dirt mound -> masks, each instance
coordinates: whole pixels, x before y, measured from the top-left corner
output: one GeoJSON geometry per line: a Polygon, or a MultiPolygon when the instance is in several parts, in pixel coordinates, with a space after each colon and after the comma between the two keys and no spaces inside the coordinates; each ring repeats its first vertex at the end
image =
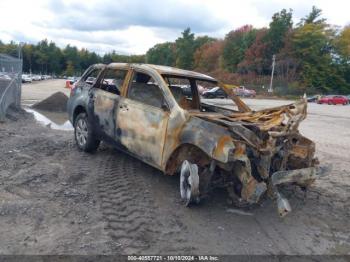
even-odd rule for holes
{"type": "Polygon", "coordinates": [[[39,109],[37,110],[54,111],[65,112],[68,99],[68,98],[64,93],[60,92],[57,92],[55,93],[49,97],[33,105],[32,108],[39,109]]]}

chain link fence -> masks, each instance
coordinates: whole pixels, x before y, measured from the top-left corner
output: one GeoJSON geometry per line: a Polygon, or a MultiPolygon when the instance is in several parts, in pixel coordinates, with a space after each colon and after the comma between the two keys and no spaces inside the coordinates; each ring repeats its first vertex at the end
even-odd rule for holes
{"type": "Polygon", "coordinates": [[[22,71],[22,60],[4,54],[0,54],[0,121],[4,120],[7,110],[9,106],[13,106],[19,108],[20,108],[21,104],[21,93],[22,71]]]}

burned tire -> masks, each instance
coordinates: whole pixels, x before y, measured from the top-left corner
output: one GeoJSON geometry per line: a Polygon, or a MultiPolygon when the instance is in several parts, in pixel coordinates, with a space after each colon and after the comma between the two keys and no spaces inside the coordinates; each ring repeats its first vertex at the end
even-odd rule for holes
{"type": "Polygon", "coordinates": [[[100,140],[96,139],[93,129],[88,120],[88,117],[86,113],[80,113],[76,118],[74,122],[74,135],[76,143],[79,149],[86,152],[95,152],[98,147],[100,143],[100,140]]]}
{"type": "Polygon", "coordinates": [[[198,166],[195,164],[191,164],[189,161],[185,160],[182,164],[181,168],[180,179],[180,191],[181,199],[185,205],[185,206],[189,206],[191,204],[198,204],[200,201],[199,183],[198,166]]]}

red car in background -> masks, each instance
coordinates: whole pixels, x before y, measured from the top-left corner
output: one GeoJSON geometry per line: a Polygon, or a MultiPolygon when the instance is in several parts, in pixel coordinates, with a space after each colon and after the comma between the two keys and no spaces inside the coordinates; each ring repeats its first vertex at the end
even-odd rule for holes
{"type": "Polygon", "coordinates": [[[345,105],[349,104],[349,99],[347,97],[339,95],[327,95],[329,96],[324,96],[320,98],[317,102],[319,104],[326,104],[333,105],[340,104],[345,105]]]}

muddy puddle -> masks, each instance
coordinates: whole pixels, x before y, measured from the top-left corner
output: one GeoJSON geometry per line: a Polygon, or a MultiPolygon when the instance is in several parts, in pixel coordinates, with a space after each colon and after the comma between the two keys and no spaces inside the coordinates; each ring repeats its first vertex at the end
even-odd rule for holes
{"type": "Polygon", "coordinates": [[[24,108],[26,112],[31,113],[33,114],[36,121],[43,125],[51,128],[57,130],[70,131],[74,130],[74,129],[70,122],[69,122],[67,113],[63,112],[52,112],[40,110],[34,110],[30,108],[24,108]]]}

